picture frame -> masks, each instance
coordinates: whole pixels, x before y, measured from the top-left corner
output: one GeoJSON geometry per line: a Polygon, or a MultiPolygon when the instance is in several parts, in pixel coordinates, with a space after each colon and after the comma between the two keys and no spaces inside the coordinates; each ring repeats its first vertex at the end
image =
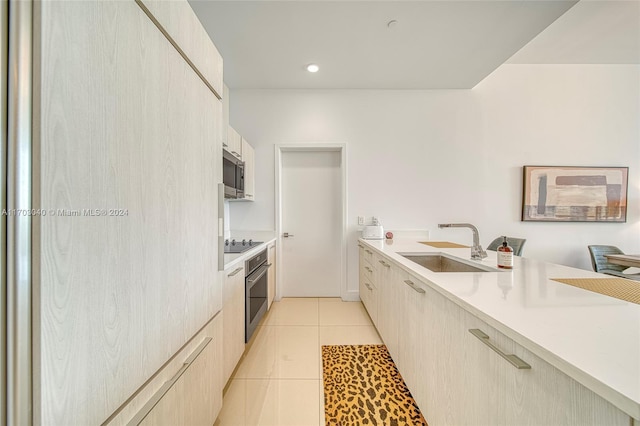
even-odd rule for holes
{"type": "Polygon", "coordinates": [[[525,165],[523,172],[522,221],[567,222],[607,222],[622,223],[626,222],[627,211],[628,167],[594,167],[572,166],[533,166],[525,165]]]}

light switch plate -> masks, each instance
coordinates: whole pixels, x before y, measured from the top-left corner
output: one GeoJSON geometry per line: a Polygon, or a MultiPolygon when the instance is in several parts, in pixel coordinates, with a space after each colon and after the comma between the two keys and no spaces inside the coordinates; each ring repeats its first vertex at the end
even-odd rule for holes
{"type": "Polygon", "coordinates": [[[358,216],[358,224],[359,226],[363,226],[365,223],[365,217],[363,216],[358,216]]]}

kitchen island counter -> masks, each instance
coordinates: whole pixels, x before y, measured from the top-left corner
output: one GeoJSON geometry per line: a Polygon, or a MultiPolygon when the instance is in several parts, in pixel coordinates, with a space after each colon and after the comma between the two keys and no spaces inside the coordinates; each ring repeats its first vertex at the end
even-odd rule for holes
{"type": "MultiPolygon", "coordinates": [[[[557,282],[553,278],[608,278],[607,276],[589,271],[514,256],[514,269],[494,272],[433,272],[407,259],[399,254],[444,253],[466,260],[470,257],[470,248],[435,248],[419,243],[415,239],[371,240],[359,239],[359,245],[372,249],[385,256],[395,265],[414,275],[433,289],[560,370],[638,421],[640,417],[640,305],[628,302],[557,282]]],[[[496,268],[496,252],[488,251],[488,257],[481,261],[471,261],[489,267],[496,268]]]]}

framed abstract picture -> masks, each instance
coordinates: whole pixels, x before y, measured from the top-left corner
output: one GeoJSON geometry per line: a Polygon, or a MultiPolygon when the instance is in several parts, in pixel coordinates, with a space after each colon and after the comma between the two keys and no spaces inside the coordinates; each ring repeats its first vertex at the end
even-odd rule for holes
{"type": "Polygon", "coordinates": [[[523,198],[522,221],[596,222],[626,222],[627,198],[628,167],[585,167],[563,166],[523,166],[523,198]]]}

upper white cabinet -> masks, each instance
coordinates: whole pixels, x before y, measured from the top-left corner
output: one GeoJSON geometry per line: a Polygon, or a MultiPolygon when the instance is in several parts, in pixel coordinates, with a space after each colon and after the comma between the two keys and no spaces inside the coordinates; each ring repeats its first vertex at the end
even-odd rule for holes
{"type": "Polygon", "coordinates": [[[255,198],[255,156],[253,147],[242,137],[242,158],[245,163],[244,176],[244,199],[246,200],[253,201],[255,198]]]}
{"type": "Polygon", "coordinates": [[[243,146],[242,139],[241,135],[232,127],[228,126],[227,144],[228,146],[224,148],[239,159],[243,159],[243,155],[242,150],[243,146]]]}

